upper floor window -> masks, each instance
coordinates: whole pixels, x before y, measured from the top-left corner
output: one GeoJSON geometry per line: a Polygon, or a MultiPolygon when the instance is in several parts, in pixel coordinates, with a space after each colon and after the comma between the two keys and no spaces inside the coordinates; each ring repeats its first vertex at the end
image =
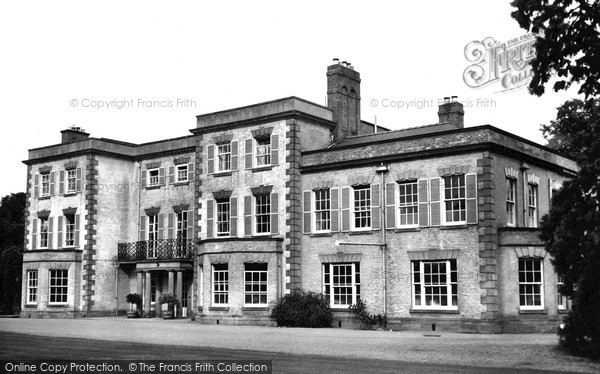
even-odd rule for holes
{"type": "Polygon", "coordinates": [[[445,223],[466,223],[466,197],[465,174],[457,175],[446,176],[443,178],[444,182],[444,192],[445,214],[445,223]]]}
{"type": "Polygon", "coordinates": [[[537,212],[537,202],[538,186],[530,183],[528,186],[527,201],[528,207],[527,209],[528,227],[533,227],[533,228],[537,227],[538,223],[537,212]]]}
{"type": "Polygon", "coordinates": [[[418,187],[417,180],[413,182],[401,183],[398,185],[399,193],[399,226],[418,226],[418,205],[419,201],[418,196],[418,187]]]}
{"type": "Polygon", "coordinates": [[[217,172],[230,171],[231,169],[231,143],[217,145],[217,172]]]}
{"type": "Polygon", "coordinates": [[[510,226],[514,226],[516,222],[516,211],[515,207],[516,197],[516,181],[510,178],[506,178],[506,193],[507,191],[506,203],[507,225],[510,226]]]}
{"type": "Polygon", "coordinates": [[[157,258],[157,249],[158,245],[157,241],[158,239],[159,219],[159,215],[149,215],[148,218],[148,231],[147,258],[157,258]]]}
{"type": "Polygon", "coordinates": [[[76,169],[71,169],[73,170],[68,170],[66,171],[67,177],[67,193],[69,193],[76,192],[77,180],[77,173],[76,169]]]}
{"type": "Polygon", "coordinates": [[[230,198],[224,198],[216,200],[216,228],[217,236],[230,236],[230,219],[231,205],[230,198]]]}
{"type": "Polygon", "coordinates": [[[65,246],[67,247],[71,247],[75,246],[75,232],[76,230],[75,215],[71,214],[65,216],[65,246]]]}
{"type": "Polygon", "coordinates": [[[315,231],[331,231],[331,206],[330,189],[322,189],[314,192],[315,200],[315,231]]]}
{"type": "Polygon", "coordinates": [[[50,229],[49,224],[49,219],[46,217],[39,219],[40,223],[40,248],[48,248],[50,243],[49,240],[50,236],[49,233],[50,229]]]}
{"type": "Polygon", "coordinates": [[[255,212],[256,222],[255,229],[256,234],[266,234],[271,232],[271,197],[268,193],[263,195],[255,195],[255,212]]]}
{"type": "Polygon", "coordinates": [[[544,297],[543,292],[543,266],[541,258],[520,258],[518,263],[519,279],[519,301],[521,309],[543,309],[544,305],[543,301],[544,297]]]}
{"type": "Polygon", "coordinates": [[[271,165],[271,142],[270,138],[266,137],[267,138],[256,138],[256,167],[271,165]]]}
{"type": "Polygon", "coordinates": [[[353,215],[354,219],[353,221],[355,229],[367,229],[371,228],[371,190],[370,186],[361,186],[359,187],[355,187],[353,193],[353,215]]]}
{"type": "Polygon", "coordinates": [[[177,168],[177,182],[184,182],[188,181],[188,165],[178,165],[177,168]]]}
{"type": "Polygon", "coordinates": [[[154,186],[159,185],[159,170],[157,167],[156,169],[152,169],[148,170],[148,185],[150,186],[154,186]]]}
{"type": "Polygon", "coordinates": [[[50,194],[50,173],[45,173],[47,174],[41,174],[41,196],[49,196],[50,194]]]}

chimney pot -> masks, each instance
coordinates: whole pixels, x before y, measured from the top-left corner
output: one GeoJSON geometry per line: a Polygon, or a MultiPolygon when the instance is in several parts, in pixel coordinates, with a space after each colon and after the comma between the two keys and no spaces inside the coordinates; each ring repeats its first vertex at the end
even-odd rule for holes
{"type": "Polygon", "coordinates": [[[339,58],[333,58],[333,62],[336,64],[339,64],[339,58]]]}

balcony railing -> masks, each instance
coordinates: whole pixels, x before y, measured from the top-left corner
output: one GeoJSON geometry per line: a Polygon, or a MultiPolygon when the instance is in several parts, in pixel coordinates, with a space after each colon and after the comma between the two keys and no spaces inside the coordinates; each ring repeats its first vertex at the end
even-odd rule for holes
{"type": "Polygon", "coordinates": [[[151,240],[123,243],[118,243],[118,262],[126,262],[160,260],[172,260],[191,259],[194,251],[194,243],[193,239],[161,239],[157,240],[151,240]]]}

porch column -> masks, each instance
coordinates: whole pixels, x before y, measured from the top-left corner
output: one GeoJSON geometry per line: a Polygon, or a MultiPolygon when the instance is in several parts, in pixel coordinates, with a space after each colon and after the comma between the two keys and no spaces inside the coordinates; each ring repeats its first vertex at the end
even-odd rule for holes
{"type": "Polygon", "coordinates": [[[145,285],[144,304],[144,316],[150,316],[151,314],[151,274],[149,271],[145,272],[145,285]]]}
{"type": "Polygon", "coordinates": [[[177,270],[176,291],[176,296],[180,303],[178,307],[177,308],[177,317],[181,317],[182,315],[182,306],[181,308],[182,302],[182,297],[183,283],[182,270],[178,271],[177,270]]]}
{"type": "Polygon", "coordinates": [[[173,294],[174,294],[174,280],[175,282],[174,275],[174,271],[170,270],[169,272],[168,270],[168,293],[173,294]]]}
{"type": "MultiPolygon", "coordinates": [[[[137,288],[136,292],[141,296],[143,295],[143,273],[140,271],[138,271],[136,275],[137,275],[137,285],[136,283],[137,288]]],[[[142,310],[138,310],[138,313],[141,315],[139,316],[143,316],[143,312],[142,310]]],[[[137,304],[136,306],[136,311],[137,309],[137,304]]]]}
{"type": "Polygon", "coordinates": [[[158,273],[157,276],[156,297],[155,310],[156,308],[156,316],[161,318],[162,314],[162,305],[159,301],[162,293],[162,277],[158,276],[162,273],[158,273]]]}

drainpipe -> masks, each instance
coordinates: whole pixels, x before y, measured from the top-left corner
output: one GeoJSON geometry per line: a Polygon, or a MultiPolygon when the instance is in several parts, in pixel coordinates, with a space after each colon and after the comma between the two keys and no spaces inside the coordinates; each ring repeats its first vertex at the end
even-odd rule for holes
{"type": "Polygon", "coordinates": [[[382,163],[375,170],[380,176],[381,179],[380,184],[380,218],[382,234],[382,244],[381,246],[382,254],[383,298],[383,313],[386,318],[387,316],[387,284],[386,261],[386,253],[387,243],[386,228],[385,205],[385,195],[384,197],[385,189],[385,175],[389,170],[389,166],[382,163]]]}

